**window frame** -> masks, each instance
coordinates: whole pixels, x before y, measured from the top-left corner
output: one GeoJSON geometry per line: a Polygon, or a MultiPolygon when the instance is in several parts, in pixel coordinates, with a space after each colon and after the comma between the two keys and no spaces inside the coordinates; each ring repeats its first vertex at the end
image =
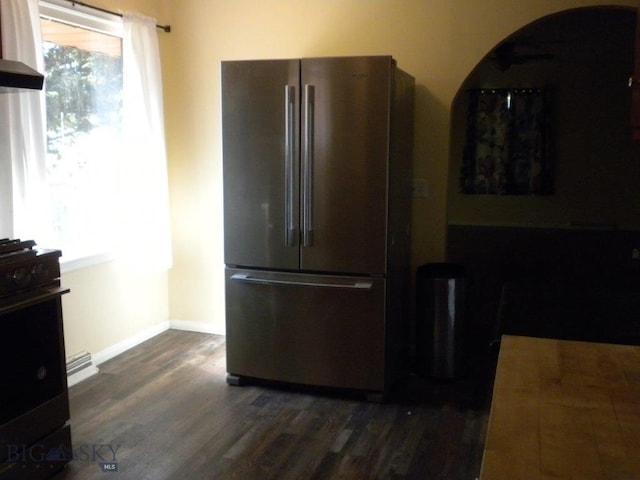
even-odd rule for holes
{"type": "Polygon", "coordinates": [[[114,36],[123,37],[123,25],[121,16],[94,9],[77,4],[73,4],[67,0],[39,0],[39,17],[51,20],[61,22],[77,27],[92,30],[96,32],[114,36]]]}
{"type": "MultiPolygon", "coordinates": [[[[41,19],[63,23],[75,27],[117,37],[122,39],[124,34],[123,21],[121,16],[73,3],[67,0],[39,0],[39,15],[41,19]]],[[[86,268],[113,261],[117,258],[112,251],[105,251],[78,257],[73,257],[66,259],[62,256],[60,264],[62,273],[86,268]]]]}

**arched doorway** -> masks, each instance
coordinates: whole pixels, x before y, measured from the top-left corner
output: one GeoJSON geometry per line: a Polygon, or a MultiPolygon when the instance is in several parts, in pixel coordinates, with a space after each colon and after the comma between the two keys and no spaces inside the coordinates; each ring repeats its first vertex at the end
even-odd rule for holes
{"type": "Polygon", "coordinates": [[[610,309],[623,303],[628,315],[640,315],[640,279],[640,262],[632,258],[640,243],[640,145],[632,141],[629,120],[631,94],[627,83],[633,69],[636,10],[622,7],[590,7],[570,10],[542,18],[509,36],[482,59],[465,80],[452,105],[452,134],[448,197],[448,259],[467,265],[470,277],[469,322],[479,330],[474,338],[484,341],[505,330],[505,307],[511,307],[520,324],[512,333],[637,343],[640,339],[621,326],[613,333],[607,325],[615,315],[610,309]],[[550,100],[549,121],[551,125],[553,154],[553,193],[544,195],[494,195],[461,193],[460,176],[466,143],[470,91],[482,89],[532,89],[547,88],[550,100]],[[512,289],[512,298],[505,298],[505,286],[512,289]],[[621,296],[620,283],[629,294],[621,296]]]}

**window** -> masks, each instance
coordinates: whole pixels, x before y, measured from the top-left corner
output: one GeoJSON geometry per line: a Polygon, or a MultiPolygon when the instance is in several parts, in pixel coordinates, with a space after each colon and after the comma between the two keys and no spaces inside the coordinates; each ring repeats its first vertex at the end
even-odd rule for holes
{"type": "Polygon", "coordinates": [[[69,3],[50,0],[40,2],[40,9],[45,71],[47,150],[47,175],[52,197],[52,207],[56,245],[60,245],[64,261],[109,254],[113,219],[112,196],[117,174],[114,159],[118,157],[122,138],[122,21],[120,17],[78,7],[69,8],[69,3]]]}
{"type": "Polygon", "coordinates": [[[461,176],[461,189],[462,193],[508,195],[540,195],[553,193],[553,159],[551,150],[550,103],[549,92],[544,89],[491,89],[489,90],[470,90],[469,95],[467,141],[461,176]]]}

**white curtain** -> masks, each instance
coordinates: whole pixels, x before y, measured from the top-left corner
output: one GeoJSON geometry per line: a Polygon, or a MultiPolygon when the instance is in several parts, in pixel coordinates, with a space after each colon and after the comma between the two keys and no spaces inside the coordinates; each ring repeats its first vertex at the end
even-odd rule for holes
{"type": "MultiPolygon", "coordinates": [[[[41,246],[48,245],[52,240],[49,190],[46,179],[46,141],[44,92],[21,89],[20,93],[0,93],[0,237],[12,237],[35,240],[41,246]]],[[[38,0],[0,0],[3,55],[5,59],[21,61],[40,72],[44,72],[44,66],[38,8],[38,0]]]]}
{"type": "Polygon", "coordinates": [[[124,241],[120,246],[118,256],[133,266],[147,269],[168,268],[172,264],[169,213],[168,186],[164,129],[161,72],[156,20],[136,14],[128,13],[123,16],[124,35],[123,42],[123,63],[124,93],[123,110],[124,152],[119,167],[120,190],[118,195],[120,203],[120,219],[123,223],[121,235],[124,241]]]}

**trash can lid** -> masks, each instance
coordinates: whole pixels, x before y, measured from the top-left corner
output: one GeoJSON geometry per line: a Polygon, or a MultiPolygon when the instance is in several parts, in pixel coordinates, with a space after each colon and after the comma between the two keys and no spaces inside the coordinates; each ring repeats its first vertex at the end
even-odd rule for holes
{"type": "Polygon", "coordinates": [[[467,274],[464,266],[452,263],[429,263],[423,265],[418,268],[418,275],[430,278],[458,278],[463,277],[467,274]]]}

